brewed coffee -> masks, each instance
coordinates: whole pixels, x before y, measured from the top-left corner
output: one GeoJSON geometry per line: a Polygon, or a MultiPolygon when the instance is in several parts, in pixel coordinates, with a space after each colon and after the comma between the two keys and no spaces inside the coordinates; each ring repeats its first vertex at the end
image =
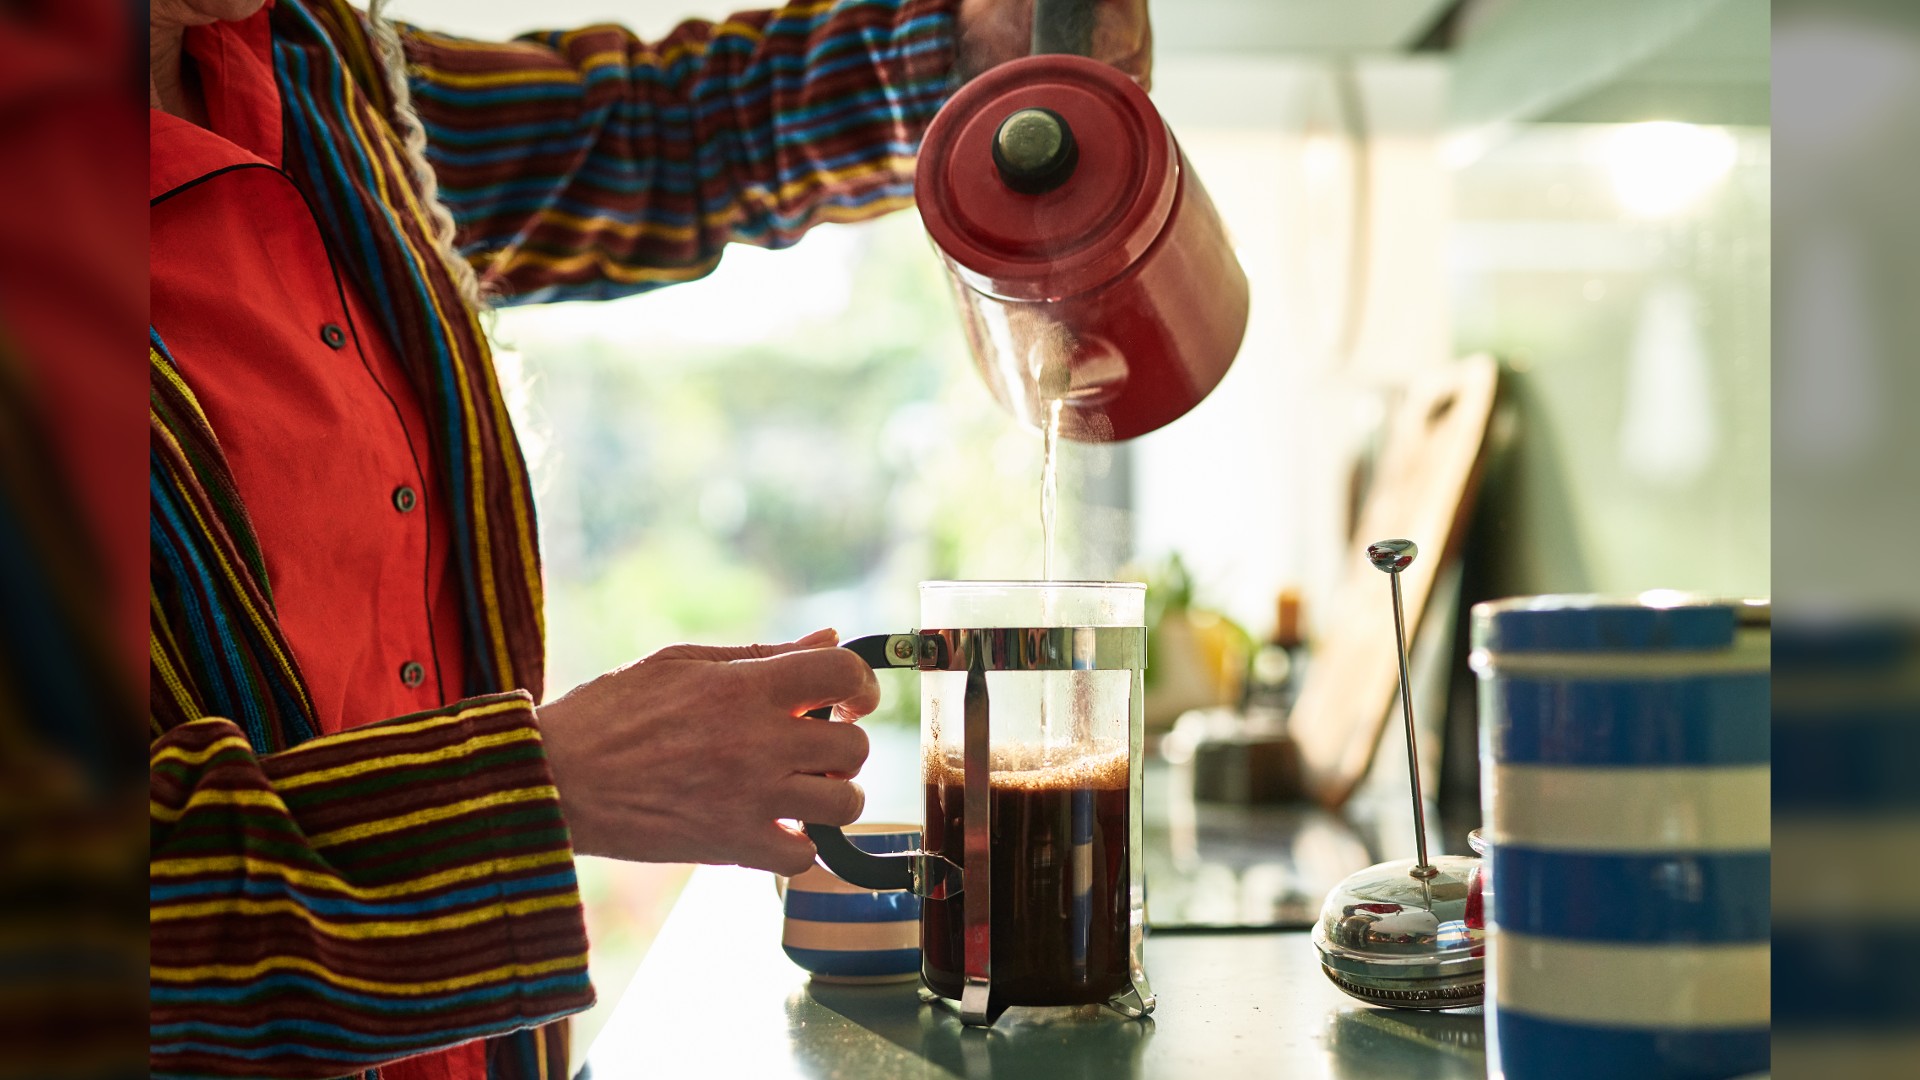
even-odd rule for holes
{"type": "MultiPolygon", "coordinates": [[[[1072,1005],[1104,1002],[1129,986],[1129,801],[1127,752],[1119,750],[1062,764],[1037,765],[996,753],[990,782],[991,980],[994,1001],[1000,1005],[1072,1005]]],[[[964,895],[926,900],[923,905],[923,974],[929,988],[945,997],[959,999],[964,985],[964,895]]],[[[925,765],[925,848],[957,865],[964,865],[964,786],[960,764],[933,757],[925,765]]]]}

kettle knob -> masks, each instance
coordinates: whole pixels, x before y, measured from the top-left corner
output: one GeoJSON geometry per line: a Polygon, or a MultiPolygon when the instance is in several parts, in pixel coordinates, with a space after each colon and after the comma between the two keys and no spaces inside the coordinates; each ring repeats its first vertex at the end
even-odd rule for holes
{"type": "Polygon", "coordinates": [[[1078,149],[1071,128],[1059,114],[1047,108],[1031,107],[1017,110],[1003,119],[996,132],[992,145],[993,160],[1002,179],[1011,188],[1024,194],[1041,194],[1059,187],[1071,176],[1078,161],[1078,149]]]}

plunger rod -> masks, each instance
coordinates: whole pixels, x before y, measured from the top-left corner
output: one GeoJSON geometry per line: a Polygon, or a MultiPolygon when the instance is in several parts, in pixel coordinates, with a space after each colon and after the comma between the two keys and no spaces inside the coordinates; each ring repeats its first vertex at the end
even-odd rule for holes
{"type": "Polygon", "coordinates": [[[1428,859],[1427,844],[1416,737],[1411,698],[1408,654],[1401,588],[1399,576],[1418,556],[1418,546],[1406,539],[1390,539],[1370,544],[1366,553],[1370,564],[1388,575],[1390,580],[1399,673],[1400,694],[1404,720],[1417,854],[1417,860],[1409,873],[1420,879],[1431,879],[1437,872],[1428,859]]]}
{"type": "Polygon", "coordinates": [[[1435,869],[1429,864],[1424,816],[1424,807],[1417,750],[1417,739],[1411,703],[1408,650],[1406,640],[1400,579],[1397,573],[1389,576],[1392,591],[1393,609],[1399,668],[1400,693],[1405,730],[1417,856],[1417,863],[1413,869],[1416,876],[1430,877],[1435,869]]]}

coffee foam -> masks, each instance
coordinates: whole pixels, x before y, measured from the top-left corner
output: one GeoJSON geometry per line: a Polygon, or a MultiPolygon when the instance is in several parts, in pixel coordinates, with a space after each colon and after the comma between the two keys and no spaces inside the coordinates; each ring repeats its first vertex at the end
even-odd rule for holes
{"type": "MultiPolygon", "coordinates": [[[[1033,746],[996,747],[990,754],[990,785],[993,789],[1034,791],[1071,789],[1120,790],[1129,787],[1129,756],[1125,748],[1095,751],[1060,760],[1061,751],[1033,746]]],[[[923,779],[926,783],[959,786],[964,783],[963,763],[957,758],[949,758],[936,746],[923,755],[923,779]]]]}

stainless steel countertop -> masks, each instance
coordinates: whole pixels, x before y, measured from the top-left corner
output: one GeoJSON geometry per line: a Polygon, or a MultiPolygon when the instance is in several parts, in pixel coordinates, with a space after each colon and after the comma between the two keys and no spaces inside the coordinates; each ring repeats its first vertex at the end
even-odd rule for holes
{"type": "Polygon", "coordinates": [[[918,1001],[913,982],[882,986],[816,985],[779,950],[781,910],[769,875],[735,868],[702,867],[696,872],[588,1056],[594,1080],[636,1077],[962,1078],[1030,1077],[1054,1080],[1133,1077],[1232,1080],[1239,1077],[1478,1078],[1485,1075],[1481,1011],[1438,1013],[1380,1010],[1349,1000],[1325,980],[1305,932],[1156,933],[1147,942],[1146,962],[1160,1004],[1149,1021],[1131,1022],[1104,1010],[1009,1011],[991,1031],[965,1030],[954,1012],[918,1001]]]}

